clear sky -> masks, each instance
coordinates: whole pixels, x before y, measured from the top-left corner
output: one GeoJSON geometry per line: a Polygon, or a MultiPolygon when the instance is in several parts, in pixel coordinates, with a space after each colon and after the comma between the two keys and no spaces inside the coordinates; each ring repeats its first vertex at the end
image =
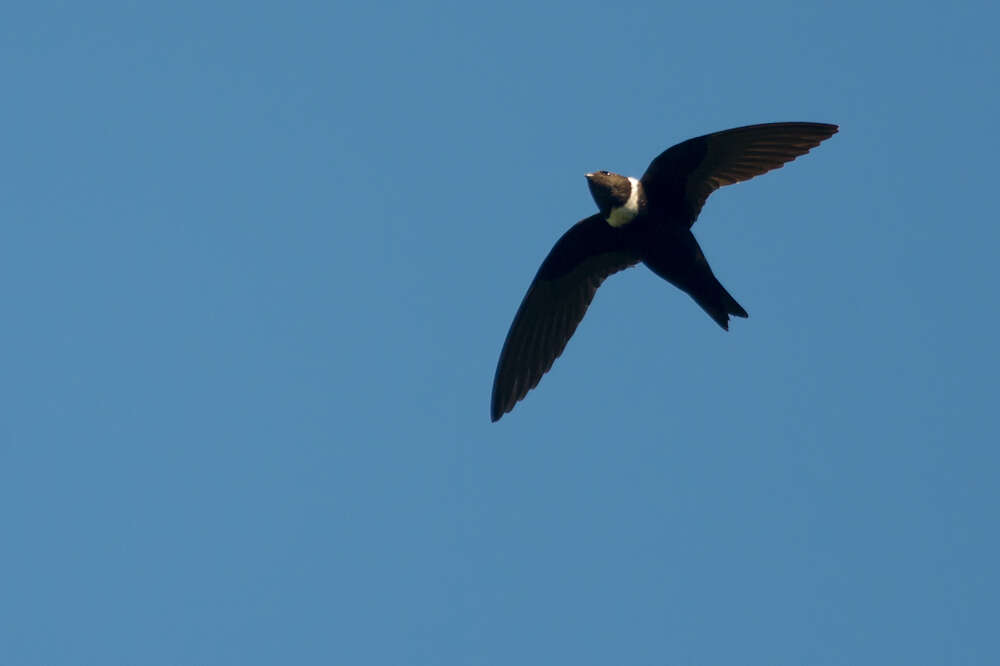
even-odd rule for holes
{"type": "Polygon", "coordinates": [[[14,3],[0,25],[3,139],[0,166],[0,665],[346,664],[930,665],[999,663],[998,389],[997,171],[1000,63],[997,3],[633,2],[14,3]],[[557,365],[513,412],[491,425],[488,397],[506,330],[536,268],[564,229],[595,210],[583,173],[602,168],[638,176],[658,152],[685,138],[746,124],[789,119],[838,123],[841,133],[785,168],[711,196],[694,230],[721,281],[751,315],[725,333],[688,298],[640,266],[608,280],[557,365]]]}

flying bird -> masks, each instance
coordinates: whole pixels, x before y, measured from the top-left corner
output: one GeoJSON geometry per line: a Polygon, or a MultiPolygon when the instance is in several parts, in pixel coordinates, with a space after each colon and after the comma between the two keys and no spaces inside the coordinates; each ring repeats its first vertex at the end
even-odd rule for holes
{"type": "Polygon", "coordinates": [[[839,131],[837,125],[803,122],[790,122],[752,125],[695,137],[671,147],[653,160],[640,180],[603,170],[586,174],[589,189],[600,211],[572,226],[556,243],[537,272],[515,316],[499,357],[492,391],[491,420],[495,422],[535,387],[564,349],[602,282],[610,275],[641,262],[658,275],[691,296],[722,328],[728,330],[729,316],[748,317],[747,312],[717,280],[691,230],[708,196],[719,187],[751,179],[795,159],[839,131]]]}

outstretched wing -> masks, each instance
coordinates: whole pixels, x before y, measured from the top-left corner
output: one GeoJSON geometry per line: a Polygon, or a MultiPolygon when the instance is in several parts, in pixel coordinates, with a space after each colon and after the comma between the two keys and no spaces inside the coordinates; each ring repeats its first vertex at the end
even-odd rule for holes
{"type": "Polygon", "coordinates": [[[613,228],[598,214],[581,221],[569,229],[558,241],[545,259],[530,286],[516,314],[502,349],[494,380],[491,404],[491,420],[495,422],[535,387],[564,349],[590,304],[598,287],[610,275],[637,263],[638,257],[624,247],[622,231],[613,228]]]}
{"type": "Polygon", "coordinates": [[[708,196],[720,187],[747,180],[783,165],[808,151],[838,131],[837,125],[801,122],[752,125],[723,131],[687,140],[668,149],[652,161],[642,179],[651,213],[659,219],[666,219],[690,226],[694,224],[708,196]]]}

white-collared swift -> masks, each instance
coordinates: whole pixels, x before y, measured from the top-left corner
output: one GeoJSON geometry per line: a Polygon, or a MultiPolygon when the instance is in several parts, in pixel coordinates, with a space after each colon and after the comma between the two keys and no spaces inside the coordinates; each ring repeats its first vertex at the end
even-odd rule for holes
{"type": "Polygon", "coordinates": [[[603,171],[586,174],[589,188],[600,212],[577,223],[559,239],[541,265],[516,314],[501,351],[493,385],[490,419],[495,422],[535,387],[565,347],[590,304],[598,287],[607,277],[641,261],[655,273],[691,296],[726,331],[730,316],[747,317],[747,312],[717,280],[691,230],[708,196],[722,186],[744,181],[779,167],[804,154],[838,131],[837,125],[806,122],[784,122],[746,126],[693,138],[671,147],[654,159],[640,179],[603,171]]]}

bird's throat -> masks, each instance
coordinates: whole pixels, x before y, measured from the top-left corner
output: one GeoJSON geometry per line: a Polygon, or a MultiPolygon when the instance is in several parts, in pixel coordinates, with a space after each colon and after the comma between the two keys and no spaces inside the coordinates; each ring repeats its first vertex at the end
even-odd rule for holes
{"type": "Polygon", "coordinates": [[[631,186],[630,193],[628,200],[622,205],[611,209],[607,217],[607,221],[610,226],[617,228],[629,223],[634,219],[639,212],[639,208],[641,187],[639,180],[633,177],[628,178],[631,186]]]}

